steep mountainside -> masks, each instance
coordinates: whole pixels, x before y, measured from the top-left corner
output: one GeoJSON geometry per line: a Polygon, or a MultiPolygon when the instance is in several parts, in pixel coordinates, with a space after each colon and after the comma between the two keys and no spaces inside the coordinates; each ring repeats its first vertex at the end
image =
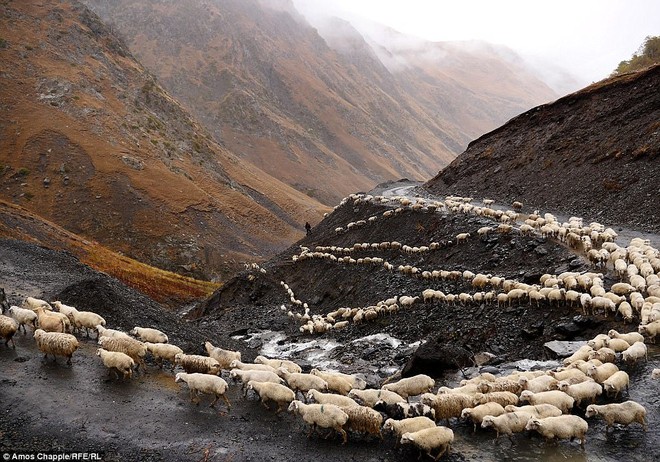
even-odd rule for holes
{"type": "Polygon", "coordinates": [[[241,160],[220,145],[153,79],[103,23],[83,5],[76,2],[48,0],[5,3],[0,13],[1,44],[0,51],[0,100],[3,106],[0,121],[0,175],[3,185],[0,197],[37,213],[69,231],[156,266],[202,277],[221,276],[234,269],[240,260],[254,260],[288,246],[300,234],[304,220],[318,221],[324,206],[241,160]]]}
{"type": "Polygon", "coordinates": [[[556,97],[548,87],[489,50],[474,52],[458,46],[429,44],[431,53],[412,49],[387,49],[369,42],[346,21],[336,20],[328,27],[335,35],[321,31],[325,39],[295,9],[289,0],[188,0],[177,2],[150,0],[141,2],[85,0],[98,14],[120,31],[135,54],[212,132],[217,139],[239,156],[248,159],[261,169],[332,206],[349,193],[370,188],[384,180],[402,178],[425,179],[452,160],[471,139],[495,127],[529,107],[556,97]],[[384,64],[386,55],[403,56],[412,64],[405,69],[395,69],[384,64]]]}
{"type": "Polygon", "coordinates": [[[561,211],[606,223],[618,223],[635,229],[660,231],[660,92],[660,65],[639,72],[627,74],[600,82],[550,104],[537,107],[517,117],[501,127],[471,143],[466,151],[425,185],[433,193],[489,197],[505,202],[520,200],[531,208],[561,211]]]}

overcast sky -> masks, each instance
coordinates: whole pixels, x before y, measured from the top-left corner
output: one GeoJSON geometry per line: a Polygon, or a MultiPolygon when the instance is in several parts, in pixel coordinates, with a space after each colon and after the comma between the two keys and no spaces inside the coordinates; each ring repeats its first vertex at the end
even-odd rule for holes
{"type": "Polygon", "coordinates": [[[648,35],[660,35],[660,0],[555,0],[549,1],[525,0],[293,0],[303,12],[322,11],[343,17],[360,16],[389,26],[399,31],[433,41],[481,39],[492,43],[506,45],[537,64],[545,62],[568,70],[585,85],[608,76],[622,60],[630,58],[648,35]]]}

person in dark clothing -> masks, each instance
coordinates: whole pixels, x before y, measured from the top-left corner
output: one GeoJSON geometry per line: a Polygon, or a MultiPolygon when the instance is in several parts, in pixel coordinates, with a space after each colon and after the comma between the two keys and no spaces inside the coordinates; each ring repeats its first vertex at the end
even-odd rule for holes
{"type": "Polygon", "coordinates": [[[306,222],[305,225],[306,233],[308,236],[311,232],[311,228],[312,228],[309,222],[306,222]]]}

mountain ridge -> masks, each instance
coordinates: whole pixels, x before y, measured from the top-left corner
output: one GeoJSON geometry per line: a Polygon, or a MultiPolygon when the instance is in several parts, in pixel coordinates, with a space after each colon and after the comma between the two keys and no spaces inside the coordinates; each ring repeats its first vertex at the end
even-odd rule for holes
{"type": "Polygon", "coordinates": [[[654,180],[660,172],[660,100],[656,90],[660,82],[660,64],[641,71],[603,80],[551,103],[533,108],[470,143],[468,149],[424,185],[432,192],[491,198],[503,202],[523,201],[529,208],[548,209],[600,221],[605,220],[635,229],[656,232],[660,229],[657,202],[658,188],[654,180]]]}
{"type": "Polygon", "coordinates": [[[1,176],[5,184],[0,197],[34,211],[72,232],[94,240],[144,262],[200,278],[222,278],[234,272],[245,261],[254,261],[285,247],[302,234],[304,221],[317,222],[327,207],[244,162],[220,145],[154,80],[98,17],[78,2],[28,1],[8,5],[2,17],[4,46],[0,58],[4,65],[1,93],[5,118],[0,122],[1,176]]]}
{"type": "MultiPolygon", "coordinates": [[[[439,63],[418,65],[414,71],[398,77],[387,70],[363,36],[347,21],[340,22],[351,40],[343,53],[332,47],[289,2],[219,0],[204,2],[189,1],[172,4],[152,0],[136,4],[122,0],[113,3],[85,0],[87,4],[125,37],[133,51],[170,91],[213,131],[213,136],[238,155],[299,190],[332,206],[349,193],[370,189],[378,183],[403,177],[420,180],[428,178],[453,159],[472,138],[496,126],[529,107],[556,97],[548,87],[528,76],[518,77],[519,69],[492,57],[486,73],[493,74],[492,80],[514,81],[520,77],[537,89],[535,98],[522,97],[523,103],[506,101],[491,80],[472,88],[462,82],[470,72],[449,77],[430,70],[439,63]],[[468,108],[452,95],[468,95],[468,108]],[[451,111],[462,116],[458,121],[451,121],[451,111]],[[486,86],[491,95],[483,95],[486,86]]],[[[465,56],[464,67],[480,61],[479,56],[465,56]]]]}

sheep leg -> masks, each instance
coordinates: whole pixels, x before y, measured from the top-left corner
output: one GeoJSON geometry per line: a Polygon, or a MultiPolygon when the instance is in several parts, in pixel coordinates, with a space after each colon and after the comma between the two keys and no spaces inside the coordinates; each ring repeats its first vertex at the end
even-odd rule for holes
{"type": "Polygon", "coordinates": [[[226,395],[222,394],[221,396],[223,399],[228,409],[232,408],[231,407],[230,403],[226,395]]]}
{"type": "Polygon", "coordinates": [[[337,430],[342,436],[342,444],[346,444],[347,440],[347,434],[345,430],[343,428],[339,427],[338,426],[337,430]]]}
{"type": "Polygon", "coordinates": [[[190,392],[190,396],[191,402],[196,403],[194,404],[198,405],[200,401],[201,401],[197,395],[197,392],[193,389],[191,389],[190,392]],[[196,399],[198,400],[195,400],[196,399]]]}
{"type": "MultiPolygon", "coordinates": [[[[266,400],[264,399],[262,399],[261,402],[264,407],[268,410],[270,410],[270,408],[266,402],[266,400]]],[[[282,409],[281,405],[279,404],[278,403],[278,407],[276,411],[276,414],[280,412],[282,409]]]]}
{"type": "Polygon", "coordinates": [[[438,460],[446,453],[448,449],[448,445],[444,445],[441,449],[437,455],[434,460],[438,460]]]}
{"type": "Polygon", "coordinates": [[[311,424],[310,427],[310,431],[308,433],[307,437],[310,438],[312,434],[315,430],[316,429],[316,425],[315,424],[311,424]]]}
{"type": "Polygon", "coordinates": [[[212,402],[209,407],[214,407],[215,405],[215,404],[219,398],[219,395],[215,394],[215,398],[212,402]]]}

